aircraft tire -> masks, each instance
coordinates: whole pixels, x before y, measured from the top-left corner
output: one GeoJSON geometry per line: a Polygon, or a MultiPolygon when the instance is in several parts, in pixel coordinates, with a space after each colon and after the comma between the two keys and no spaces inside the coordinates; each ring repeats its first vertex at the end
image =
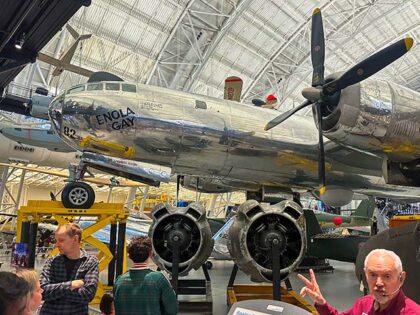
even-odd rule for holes
{"type": "Polygon", "coordinates": [[[85,183],[81,182],[73,182],[66,184],[62,192],[61,197],[62,202],[65,208],[87,209],[91,207],[95,200],[95,195],[94,191],[91,186],[85,183]]]}

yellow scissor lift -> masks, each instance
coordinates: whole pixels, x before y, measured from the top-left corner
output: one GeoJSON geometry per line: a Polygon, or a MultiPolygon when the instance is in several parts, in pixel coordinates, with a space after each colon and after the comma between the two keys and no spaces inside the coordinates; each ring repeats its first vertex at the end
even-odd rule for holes
{"type": "MultiPolygon", "coordinates": [[[[104,292],[112,289],[115,271],[115,263],[112,251],[116,253],[117,268],[116,273],[117,276],[126,270],[126,257],[125,234],[126,221],[128,216],[128,209],[121,203],[94,203],[92,207],[88,209],[73,209],[65,208],[60,201],[51,201],[29,200],[27,206],[23,206],[19,209],[17,219],[17,242],[27,243],[29,255],[29,267],[34,267],[36,240],[36,234],[39,223],[43,223],[47,221],[56,220],[59,225],[73,222],[75,217],[92,217],[96,218],[96,222],[83,230],[82,237],[82,242],[87,243],[99,250],[97,257],[99,261],[99,272],[104,271],[108,266],[108,285],[100,282],[98,284],[98,288],[92,304],[98,304],[104,292]],[[93,236],[94,233],[108,225],[111,224],[110,248],[105,244],[93,236]],[[116,250],[117,222],[119,226],[118,233],[119,245],[116,250]]],[[[48,254],[53,255],[59,253],[56,248],[48,254]]]]}

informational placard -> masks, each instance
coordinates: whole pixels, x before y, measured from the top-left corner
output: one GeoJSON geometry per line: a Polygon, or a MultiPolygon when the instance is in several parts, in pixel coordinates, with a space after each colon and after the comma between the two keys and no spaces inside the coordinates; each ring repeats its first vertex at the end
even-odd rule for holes
{"type": "Polygon", "coordinates": [[[24,243],[14,243],[12,248],[11,263],[11,267],[18,268],[28,268],[29,264],[28,244],[24,243]]]}
{"type": "Polygon", "coordinates": [[[269,305],[267,306],[267,310],[268,310],[276,312],[282,313],[284,309],[284,307],[273,305],[269,305]]]}
{"type": "Polygon", "coordinates": [[[265,313],[253,310],[248,309],[241,307],[237,307],[234,312],[233,315],[270,315],[269,313],[265,313]]]}

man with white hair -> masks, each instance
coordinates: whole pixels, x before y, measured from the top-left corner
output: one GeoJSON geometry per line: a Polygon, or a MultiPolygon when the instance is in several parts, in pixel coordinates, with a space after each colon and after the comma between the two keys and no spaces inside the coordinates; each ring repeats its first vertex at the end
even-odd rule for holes
{"type": "Polygon", "coordinates": [[[407,273],[403,270],[401,260],[394,252],[383,249],[375,249],[366,256],[364,267],[365,274],[368,284],[370,294],[356,300],[352,308],[344,312],[340,313],[330,305],[322,295],[316,280],[313,270],[310,270],[310,280],[299,274],[298,276],[305,284],[301,291],[302,296],[308,295],[314,302],[316,308],[320,315],[335,315],[339,314],[346,315],[383,315],[388,314],[396,315],[400,314],[409,315],[420,314],[420,306],[412,300],[406,297],[402,291],[402,287],[407,273]]]}

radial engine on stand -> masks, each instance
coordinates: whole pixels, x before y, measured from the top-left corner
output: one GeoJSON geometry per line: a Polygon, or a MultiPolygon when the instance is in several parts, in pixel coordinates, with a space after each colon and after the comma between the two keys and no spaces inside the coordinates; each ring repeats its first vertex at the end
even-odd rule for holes
{"type": "Polygon", "coordinates": [[[280,274],[282,280],[286,279],[290,273],[300,264],[306,250],[305,222],[301,207],[295,202],[286,200],[274,205],[261,204],[254,200],[248,200],[239,207],[236,219],[229,231],[230,242],[229,249],[231,255],[237,265],[242,271],[251,276],[251,279],[257,281],[266,281],[271,282],[273,279],[272,252],[273,246],[277,246],[278,251],[280,254],[280,274]]]}
{"type": "Polygon", "coordinates": [[[179,252],[179,275],[184,276],[193,268],[197,270],[205,262],[212,252],[214,243],[204,207],[196,203],[192,203],[186,207],[175,207],[165,204],[158,204],[152,211],[153,223],[149,231],[149,236],[151,237],[154,254],[153,260],[157,264],[159,268],[172,273],[172,267],[174,252],[179,252]]]}

